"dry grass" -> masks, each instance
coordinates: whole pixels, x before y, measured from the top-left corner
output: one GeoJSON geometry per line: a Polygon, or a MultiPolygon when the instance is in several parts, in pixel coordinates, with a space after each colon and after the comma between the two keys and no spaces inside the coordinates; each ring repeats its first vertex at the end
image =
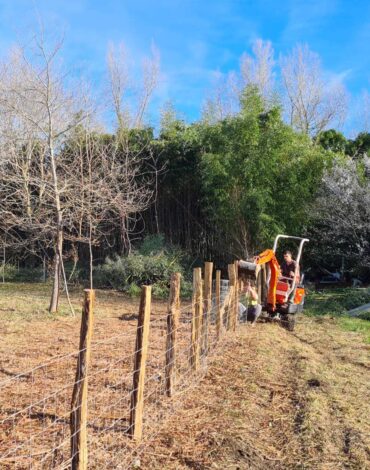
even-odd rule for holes
{"type": "Polygon", "coordinates": [[[255,328],[242,327],[234,343],[230,344],[222,357],[218,357],[196,392],[186,400],[181,411],[168,424],[155,444],[142,460],[143,468],[176,470],[185,469],[316,469],[328,470],[370,468],[370,458],[369,347],[363,343],[361,335],[344,333],[329,319],[308,321],[302,319],[293,335],[276,325],[260,324],[255,328]]]}
{"type": "MultiPolygon", "coordinates": [[[[18,286],[17,295],[12,294],[8,285],[0,298],[0,310],[7,313],[0,322],[0,455],[5,456],[0,463],[1,468],[45,468],[67,468],[69,455],[69,421],[70,403],[74,381],[79,338],[80,319],[64,315],[52,316],[40,313],[46,311],[49,293],[45,290],[36,291],[26,286],[18,286]]],[[[138,449],[127,436],[130,395],[137,320],[138,299],[129,299],[119,293],[98,291],[97,295],[91,364],[89,374],[89,452],[91,469],[112,468],[126,468],[138,449]]],[[[146,437],[152,436],[157,428],[157,422],[174,412],[185,391],[194,383],[195,378],[191,371],[189,362],[191,323],[190,318],[191,308],[187,301],[182,307],[178,333],[177,396],[170,400],[164,397],[164,377],[166,329],[166,302],[154,301],[152,307],[145,393],[145,407],[144,430],[146,437]]],[[[75,307],[81,306],[82,298],[74,295],[75,307]]],[[[210,338],[214,340],[214,326],[210,338]]]]}
{"type": "MultiPolygon", "coordinates": [[[[0,294],[0,312],[5,312],[0,323],[0,384],[7,381],[0,389],[0,418],[5,420],[0,429],[0,454],[10,450],[9,456],[0,464],[1,468],[28,468],[31,461],[33,468],[50,468],[67,460],[69,455],[69,426],[68,422],[79,340],[80,315],[74,318],[65,315],[66,306],[62,304],[62,315],[54,316],[45,314],[48,303],[48,291],[43,289],[37,290],[26,285],[18,287],[17,295],[7,286],[0,294]],[[40,363],[45,365],[33,371],[40,363]],[[27,409],[32,402],[36,404],[27,409]]],[[[128,454],[131,445],[125,431],[128,425],[129,397],[132,379],[133,354],[135,347],[136,321],[139,302],[114,292],[98,292],[97,297],[89,387],[89,401],[90,451],[94,465],[90,468],[101,468],[113,457],[112,442],[128,454]]],[[[165,345],[165,321],[166,303],[154,302],[152,311],[151,344],[148,360],[148,403],[153,399],[153,392],[161,381],[149,379],[163,370],[165,345]]],[[[76,309],[81,310],[82,296],[76,293],[73,298],[76,309]]]]}
{"type": "MultiPolygon", "coordinates": [[[[196,381],[190,379],[186,355],[189,343],[190,325],[185,311],[181,325],[182,377],[178,384],[178,394],[172,401],[163,397],[163,377],[166,303],[154,302],[148,370],[144,454],[138,455],[141,469],[316,469],[325,470],[370,468],[369,348],[359,333],[342,331],[336,319],[302,317],[293,335],[275,324],[259,324],[254,328],[241,326],[236,336],[226,337],[222,345],[222,353],[210,360],[207,374],[195,388],[196,381]]],[[[138,301],[113,292],[98,292],[90,385],[89,427],[90,443],[90,468],[125,468],[124,456],[135,456],[135,448],[124,433],[127,427],[128,405],[138,301]]],[[[62,316],[54,317],[45,314],[48,301],[48,290],[31,288],[19,285],[17,298],[10,286],[0,287],[0,382],[58,355],[62,355],[78,349],[79,319],[67,316],[67,307],[62,305],[62,316]]],[[[65,444],[50,457],[54,465],[62,462],[68,452],[68,421],[63,422],[63,416],[68,413],[75,368],[76,356],[72,355],[27,376],[20,377],[0,393],[0,416],[4,417],[53,391],[66,387],[57,399],[50,399],[12,422],[8,428],[0,428],[0,451],[41,431],[44,439],[39,442],[35,436],[28,450],[32,458],[64,440],[65,444]]],[[[0,468],[29,468],[29,460],[19,459],[0,464],[0,468]]],[[[80,308],[82,297],[80,292],[74,294],[74,304],[80,308]]],[[[32,468],[51,468],[50,460],[43,465],[34,464],[32,468]]]]}

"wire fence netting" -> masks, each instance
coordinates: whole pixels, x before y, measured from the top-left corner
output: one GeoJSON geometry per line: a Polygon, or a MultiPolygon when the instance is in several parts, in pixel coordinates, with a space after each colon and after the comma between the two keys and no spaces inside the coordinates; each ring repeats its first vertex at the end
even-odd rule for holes
{"type": "MultiPolygon", "coordinates": [[[[209,303],[207,328],[203,328],[199,337],[199,367],[194,371],[192,333],[195,321],[196,301],[180,307],[177,324],[172,331],[168,331],[166,313],[152,314],[149,325],[149,340],[143,396],[144,405],[143,422],[144,435],[142,441],[138,443],[131,439],[130,409],[133,390],[133,368],[136,345],[137,328],[135,321],[126,322],[121,331],[107,331],[105,336],[91,340],[91,356],[86,376],[88,383],[87,406],[87,429],[88,469],[114,468],[121,469],[129,468],[133,461],[155,436],[160,428],[159,424],[176,412],[183,395],[196,385],[207,370],[207,361],[222,344],[219,340],[216,323],[217,305],[214,294],[209,303]],[[171,355],[173,364],[166,363],[167,345],[167,334],[176,334],[175,354],[171,355]],[[166,393],[166,368],[173,365],[173,392],[170,398],[166,393]]],[[[67,353],[54,356],[21,372],[0,370],[0,469],[70,469],[74,455],[71,449],[71,412],[77,412],[71,406],[71,399],[76,380],[76,363],[81,350],[77,349],[67,353]]],[[[200,309],[200,321],[206,320],[204,310],[200,309]]],[[[221,297],[225,302],[228,287],[226,286],[221,297]]]]}

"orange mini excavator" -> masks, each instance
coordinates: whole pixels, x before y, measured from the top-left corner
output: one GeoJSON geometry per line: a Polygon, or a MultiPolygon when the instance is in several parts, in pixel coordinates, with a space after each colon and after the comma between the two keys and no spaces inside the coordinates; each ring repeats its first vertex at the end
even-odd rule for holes
{"type": "Polygon", "coordinates": [[[268,249],[253,259],[253,262],[243,261],[239,261],[238,265],[239,277],[246,280],[253,278],[256,282],[259,298],[263,311],[267,312],[269,318],[281,321],[282,325],[290,331],[294,331],[295,321],[295,314],[303,311],[305,292],[303,284],[303,277],[299,273],[299,265],[301,258],[303,246],[309,239],[279,234],[275,239],[273,249],[268,249]],[[278,243],[282,239],[289,239],[298,241],[299,245],[296,257],[296,270],[294,278],[288,278],[281,275],[281,269],[275,254],[277,249],[278,243]]]}

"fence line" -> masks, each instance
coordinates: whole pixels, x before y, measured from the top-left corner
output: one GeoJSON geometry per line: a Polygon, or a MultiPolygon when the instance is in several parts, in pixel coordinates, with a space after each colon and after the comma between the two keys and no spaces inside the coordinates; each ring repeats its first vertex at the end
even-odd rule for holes
{"type": "Polygon", "coordinates": [[[181,307],[179,297],[180,275],[173,275],[171,282],[171,291],[167,314],[157,318],[150,318],[150,287],[144,287],[137,327],[99,340],[93,339],[92,324],[94,291],[85,291],[85,302],[81,324],[80,346],[78,350],[51,358],[43,363],[0,382],[0,468],[31,469],[73,469],[128,468],[159,430],[158,423],[174,414],[184,393],[197,385],[206,372],[207,357],[220,345],[227,328],[233,331],[237,321],[237,284],[231,282],[226,294],[222,296],[220,271],[216,271],[216,288],[212,294],[212,263],[206,263],[204,284],[200,267],[194,270],[192,303],[181,307]]]}

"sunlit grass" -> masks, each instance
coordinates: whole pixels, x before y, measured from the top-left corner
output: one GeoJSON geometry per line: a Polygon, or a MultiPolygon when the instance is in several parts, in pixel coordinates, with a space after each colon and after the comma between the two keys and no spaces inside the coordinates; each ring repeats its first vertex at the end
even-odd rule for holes
{"type": "Polygon", "coordinates": [[[338,319],[338,323],[343,330],[353,332],[360,333],[364,335],[366,343],[370,344],[370,321],[357,318],[343,317],[338,319]]]}
{"type": "Polygon", "coordinates": [[[313,291],[309,291],[306,300],[306,306],[305,310],[307,314],[314,315],[327,315],[325,314],[340,315],[345,314],[349,310],[370,302],[370,288],[336,288],[334,289],[329,289],[317,292],[313,291]]]}
{"type": "Polygon", "coordinates": [[[370,327],[369,314],[365,312],[361,314],[358,318],[348,316],[347,311],[370,302],[370,289],[345,288],[339,289],[329,289],[318,292],[308,292],[305,313],[311,316],[329,316],[336,317],[338,324],[343,330],[362,334],[366,343],[370,343],[370,327]]]}

